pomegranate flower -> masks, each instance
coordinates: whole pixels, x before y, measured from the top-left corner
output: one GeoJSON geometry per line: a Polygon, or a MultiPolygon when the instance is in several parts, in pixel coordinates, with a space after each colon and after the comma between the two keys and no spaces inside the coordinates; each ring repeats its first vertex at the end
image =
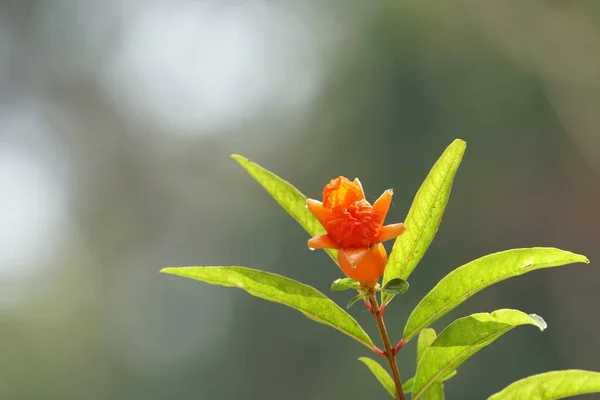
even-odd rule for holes
{"type": "Polygon", "coordinates": [[[330,181],[324,188],[322,201],[308,199],[306,204],[308,208],[326,230],[326,234],[311,238],[308,242],[309,248],[337,249],[339,266],[347,277],[359,281],[364,287],[373,288],[384,271],[387,260],[387,254],[381,242],[395,238],[402,234],[406,229],[402,223],[383,226],[392,198],[392,190],[386,190],[373,205],[366,201],[362,186],[358,178],[353,181],[341,176],[330,181]]]}

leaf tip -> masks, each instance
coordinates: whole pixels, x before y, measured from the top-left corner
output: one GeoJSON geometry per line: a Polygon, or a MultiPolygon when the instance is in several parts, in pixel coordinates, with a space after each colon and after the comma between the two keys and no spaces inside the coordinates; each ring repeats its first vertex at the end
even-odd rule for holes
{"type": "Polygon", "coordinates": [[[233,153],[234,154],[230,154],[230,157],[239,163],[246,162],[250,161],[245,157],[241,155],[233,153]]]}
{"type": "Polygon", "coordinates": [[[547,324],[545,321],[542,317],[535,314],[529,314],[529,316],[537,327],[541,330],[539,331],[543,331],[547,328],[547,324]]]}
{"type": "Polygon", "coordinates": [[[465,141],[461,139],[455,139],[451,144],[449,147],[459,149],[461,154],[465,154],[464,153],[466,149],[467,145],[466,141],[465,141]]]}
{"type": "Polygon", "coordinates": [[[359,293],[359,294],[355,296],[351,299],[350,300],[346,306],[347,309],[351,308],[354,304],[363,298],[363,294],[361,293],[359,293]]]}
{"type": "Polygon", "coordinates": [[[589,258],[585,257],[587,256],[582,256],[582,262],[586,264],[589,264],[590,262],[589,258]]]}
{"type": "Polygon", "coordinates": [[[580,262],[585,264],[589,264],[590,262],[589,258],[584,255],[575,253],[571,253],[575,256],[575,260],[572,262],[580,262]]]}
{"type": "Polygon", "coordinates": [[[159,270],[159,273],[164,274],[174,274],[176,268],[174,267],[166,267],[159,270]]]}

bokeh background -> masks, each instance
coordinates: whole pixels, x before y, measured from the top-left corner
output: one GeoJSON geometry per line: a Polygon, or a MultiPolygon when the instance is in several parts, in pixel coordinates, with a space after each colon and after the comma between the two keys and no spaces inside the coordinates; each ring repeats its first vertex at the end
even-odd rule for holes
{"type": "MultiPolygon", "coordinates": [[[[443,149],[457,136],[469,144],[439,234],[412,278],[410,292],[390,305],[387,315],[390,334],[399,339],[410,310],[435,283],[454,268],[488,253],[515,247],[554,246],[588,255],[593,264],[539,271],[491,287],[434,324],[438,331],[456,317],[506,307],[541,314],[550,326],[543,334],[532,327],[517,329],[473,357],[446,386],[449,399],[482,399],[521,377],[550,370],[572,368],[600,370],[598,234],[600,218],[600,3],[596,1],[478,1],[240,0],[236,1],[148,0],[2,0],[0,12],[0,399],[339,399],[386,398],[386,394],[358,360],[367,351],[353,340],[282,306],[258,300],[241,291],[219,288],[156,273],[168,265],[242,265],[280,273],[315,286],[344,305],[351,294],[329,292],[329,284],[341,274],[323,251],[309,252],[306,233],[227,155],[240,152],[291,181],[310,197],[319,197],[324,184],[336,175],[359,176],[371,201],[389,186],[396,190],[388,221],[402,221],[419,185],[443,149]]],[[[405,379],[414,373],[415,348],[412,343],[399,354],[401,371],[405,379]]],[[[358,305],[350,311],[376,337],[369,314],[358,305]]]]}

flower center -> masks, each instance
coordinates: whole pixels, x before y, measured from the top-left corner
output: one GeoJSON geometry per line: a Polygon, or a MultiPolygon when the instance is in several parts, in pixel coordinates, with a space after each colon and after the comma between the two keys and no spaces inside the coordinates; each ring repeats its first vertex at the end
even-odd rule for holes
{"type": "Polygon", "coordinates": [[[332,213],[325,227],[329,235],[341,248],[362,247],[367,247],[372,244],[379,232],[380,228],[377,216],[371,205],[366,200],[360,200],[348,205],[344,205],[333,208],[332,213]]]}

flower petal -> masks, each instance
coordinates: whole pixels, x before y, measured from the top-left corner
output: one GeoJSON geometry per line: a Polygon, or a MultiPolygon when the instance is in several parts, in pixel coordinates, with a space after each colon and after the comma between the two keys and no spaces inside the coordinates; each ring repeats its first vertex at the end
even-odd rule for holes
{"type": "Polygon", "coordinates": [[[340,175],[339,177],[330,181],[325,187],[323,191],[323,206],[327,209],[333,209],[340,206],[347,206],[364,199],[364,194],[360,185],[360,182],[352,181],[340,175]]]}
{"type": "Polygon", "coordinates": [[[363,258],[367,253],[369,249],[368,247],[362,247],[358,248],[347,248],[342,250],[343,253],[346,258],[351,266],[354,266],[358,264],[363,258]]]}
{"type": "Polygon", "coordinates": [[[326,234],[314,237],[308,240],[308,247],[312,249],[337,249],[338,245],[326,234]]]}
{"type": "Polygon", "coordinates": [[[378,216],[380,225],[381,223],[382,225],[384,221],[389,209],[391,203],[393,192],[391,189],[388,189],[379,197],[373,205],[374,210],[378,216]]]}
{"type": "Polygon", "coordinates": [[[323,203],[317,200],[311,199],[307,199],[306,206],[308,209],[315,217],[321,224],[324,227],[330,215],[331,215],[331,211],[327,209],[323,206],[323,203]]]}
{"type": "Polygon", "coordinates": [[[364,190],[360,181],[358,178],[355,178],[353,182],[359,189],[362,196],[362,200],[364,200],[366,199],[365,195],[364,190]]]}
{"type": "Polygon", "coordinates": [[[352,279],[359,281],[361,285],[368,288],[372,288],[376,286],[377,281],[384,271],[387,259],[387,255],[385,249],[381,243],[379,243],[372,246],[357,265],[350,265],[345,255],[341,250],[338,254],[338,260],[340,269],[344,272],[345,275],[352,279]]]}
{"type": "Polygon", "coordinates": [[[398,223],[396,224],[392,224],[384,226],[380,229],[379,233],[376,239],[376,242],[383,242],[388,240],[393,239],[399,236],[406,231],[406,226],[402,223],[398,223]]]}

